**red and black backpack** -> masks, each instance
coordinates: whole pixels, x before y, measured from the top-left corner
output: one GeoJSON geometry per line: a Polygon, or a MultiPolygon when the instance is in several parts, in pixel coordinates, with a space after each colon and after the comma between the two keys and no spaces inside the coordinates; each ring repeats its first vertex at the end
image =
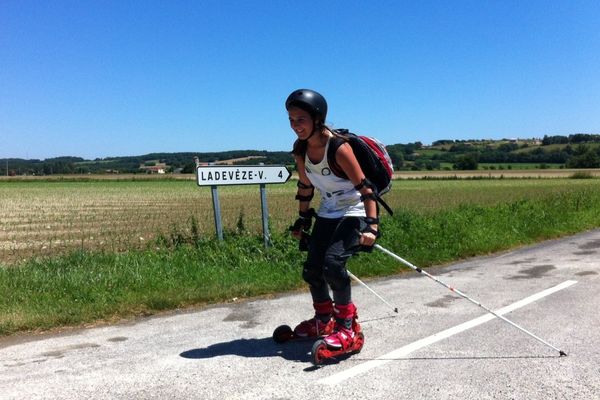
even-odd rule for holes
{"type": "Polygon", "coordinates": [[[340,168],[335,161],[335,154],[337,150],[344,142],[350,145],[365,176],[373,185],[373,189],[378,202],[387,210],[390,215],[393,215],[393,211],[380,197],[391,189],[392,178],[393,174],[393,165],[390,157],[385,147],[381,142],[374,138],[365,136],[361,136],[350,132],[346,129],[336,129],[332,131],[340,136],[335,136],[330,140],[327,157],[329,165],[332,171],[336,176],[347,179],[347,175],[340,168]]]}

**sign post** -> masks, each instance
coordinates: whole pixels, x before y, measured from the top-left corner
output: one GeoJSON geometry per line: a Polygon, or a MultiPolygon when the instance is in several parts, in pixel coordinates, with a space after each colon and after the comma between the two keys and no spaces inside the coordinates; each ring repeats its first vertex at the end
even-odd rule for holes
{"type": "Polygon", "coordinates": [[[286,166],[278,165],[246,165],[242,166],[220,165],[202,165],[196,160],[196,174],[198,186],[211,186],[213,198],[213,204],[215,220],[215,225],[218,239],[223,241],[223,232],[217,186],[222,185],[234,185],[257,184],[260,186],[262,220],[263,236],[265,247],[270,246],[271,242],[268,227],[268,212],[265,184],[283,183],[287,182],[291,176],[291,173],[286,166]]]}
{"type": "Polygon", "coordinates": [[[218,187],[215,185],[211,185],[211,190],[213,206],[214,217],[215,223],[216,235],[219,240],[223,240],[223,230],[221,212],[220,203],[218,193],[218,187]]]}
{"type": "Polygon", "coordinates": [[[271,242],[270,233],[268,225],[268,208],[267,204],[265,184],[260,184],[261,209],[262,221],[263,236],[264,246],[266,247],[270,247],[272,243],[271,242]]]}

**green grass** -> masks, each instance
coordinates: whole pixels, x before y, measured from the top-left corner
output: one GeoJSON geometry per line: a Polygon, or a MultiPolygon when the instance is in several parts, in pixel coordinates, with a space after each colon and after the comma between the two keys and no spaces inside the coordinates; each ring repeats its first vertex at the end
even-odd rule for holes
{"type": "MultiPolygon", "coordinates": [[[[228,301],[232,299],[261,295],[305,287],[301,279],[301,267],[305,254],[298,251],[296,242],[282,232],[273,233],[274,247],[264,250],[261,238],[253,234],[228,234],[222,243],[195,234],[193,229],[183,229],[163,237],[147,249],[116,253],[96,251],[76,251],[64,256],[33,260],[0,269],[0,336],[27,330],[44,330],[62,326],[87,324],[155,313],[164,310],[228,301]]],[[[395,217],[383,216],[381,244],[416,264],[423,267],[507,249],[600,226],[600,188],[586,180],[563,180],[561,185],[540,192],[520,182],[521,194],[514,193],[516,183],[489,182],[494,188],[500,186],[506,195],[500,198],[488,199],[478,182],[415,182],[404,183],[393,189],[407,195],[411,188],[418,191],[421,200],[432,194],[443,198],[422,208],[411,207],[409,203],[395,206],[395,217]],[[449,201],[458,195],[471,201],[449,201]],[[485,195],[478,198],[473,196],[475,191],[485,195]]],[[[357,276],[378,276],[394,274],[404,270],[397,262],[377,252],[352,258],[349,266],[357,276]]]]}
{"type": "Polygon", "coordinates": [[[143,314],[195,304],[228,300],[234,297],[253,296],[297,287],[300,280],[296,273],[299,268],[289,261],[299,257],[290,240],[280,241],[281,245],[265,251],[257,237],[239,236],[222,243],[211,241],[162,247],[152,251],[136,251],[118,254],[75,252],[67,256],[29,262],[18,267],[0,269],[0,292],[5,294],[0,300],[0,335],[28,329],[46,329],[59,326],[79,324],[143,314]]]}

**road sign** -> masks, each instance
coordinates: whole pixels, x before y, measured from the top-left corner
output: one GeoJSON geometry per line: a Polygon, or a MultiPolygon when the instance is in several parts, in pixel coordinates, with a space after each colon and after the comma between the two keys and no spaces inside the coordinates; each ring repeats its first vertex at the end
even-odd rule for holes
{"type": "Polygon", "coordinates": [[[237,185],[248,184],[257,184],[284,183],[291,177],[291,173],[285,166],[279,165],[263,165],[241,166],[217,165],[210,165],[206,166],[197,166],[197,182],[199,186],[237,185]]]}

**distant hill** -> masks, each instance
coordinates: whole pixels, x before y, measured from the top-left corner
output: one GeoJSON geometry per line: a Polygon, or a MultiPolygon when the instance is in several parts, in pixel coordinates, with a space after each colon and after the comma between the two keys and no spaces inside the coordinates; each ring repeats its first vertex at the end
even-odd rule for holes
{"type": "MultiPolygon", "coordinates": [[[[499,140],[438,140],[429,145],[425,145],[420,142],[401,144],[388,144],[387,149],[397,170],[480,169],[510,168],[525,165],[536,168],[559,167],[578,168],[600,168],[600,135],[579,133],[567,136],[545,136],[540,139],[520,139],[510,138],[499,140]]],[[[201,153],[186,152],[174,153],[151,153],[146,155],[102,158],[88,160],[78,157],[59,157],[42,160],[0,159],[0,175],[8,175],[97,174],[116,173],[193,173],[195,169],[194,159],[197,155],[201,163],[238,164],[254,165],[259,163],[285,165],[293,165],[293,158],[289,152],[279,151],[236,150],[232,151],[201,153]]]]}
{"type": "Polygon", "coordinates": [[[6,159],[0,160],[0,171],[6,176],[6,166],[8,160],[8,172],[12,175],[33,175],[105,173],[150,173],[153,166],[164,166],[167,173],[173,172],[190,173],[195,171],[194,157],[198,157],[200,162],[211,163],[246,164],[256,164],[261,162],[265,164],[293,164],[293,159],[289,152],[276,152],[248,150],[201,153],[184,152],[178,153],[151,153],[147,155],[100,158],[93,160],[88,160],[78,157],[66,157],[50,158],[43,160],[6,159]]]}

